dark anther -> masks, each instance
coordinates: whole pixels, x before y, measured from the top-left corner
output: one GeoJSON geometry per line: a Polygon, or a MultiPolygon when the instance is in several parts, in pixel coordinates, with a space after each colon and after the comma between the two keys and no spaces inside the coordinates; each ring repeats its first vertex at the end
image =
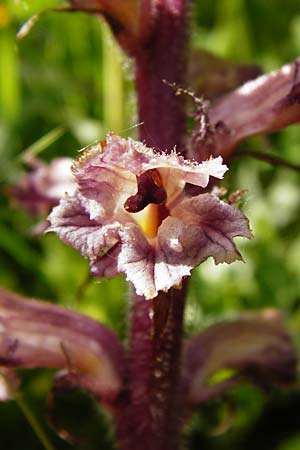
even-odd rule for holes
{"type": "Polygon", "coordinates": [[[134,195],[128,198],[124,204],[124,208],[129,212],[134,213],[138,212],[142,210],[151,203],[156,204],[161,204],[166,201],[167,195],[162,183],[160,175],[158,171],[154,169],[147,171],[137,178],[138,192],[134,195]]]}

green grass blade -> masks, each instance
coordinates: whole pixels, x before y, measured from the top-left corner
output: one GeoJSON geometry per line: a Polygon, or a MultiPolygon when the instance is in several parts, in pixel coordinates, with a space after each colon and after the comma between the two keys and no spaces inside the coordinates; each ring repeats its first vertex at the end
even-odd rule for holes
{"type": "Polygon", "coordinates": [[[36,156],[42,152],[54,143],[61,137],[65,134],[66,130],[65,127],[60,126],[55,128],[40,138],[21,153],[20,157],[23,161],[27,161],[36,156]]]}

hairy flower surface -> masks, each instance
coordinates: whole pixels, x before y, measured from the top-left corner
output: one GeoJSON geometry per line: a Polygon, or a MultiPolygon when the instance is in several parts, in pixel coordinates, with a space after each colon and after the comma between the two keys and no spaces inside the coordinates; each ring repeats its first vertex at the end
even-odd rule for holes
{"type": "Polygon", "coordinates": [[[168,155],[162,152],[158,153],[138,142],[131,139],[126,140],[114,135],[109,135],[105,141],[86,151],[73,166],[73,172],[77,185],[74,195],[67,195],[53,211],[49,217],[51,225],[48,231],[55,231],[61,239],[70,244],[90,259],[92,272],[95,276],[111,278],[122,272],[132,282],[138,295],[143,295],[146,299],[154,298],[159,291],[166,291],[172,287],[179,287],[183,277],[190,275],[191,269],[212,255],[216,263],[225,262],[229,263],[241,257],[233,241],[234,236],[252,237],[247,220],[240,211],[209,194],[187,197],[184,191],[186,183],[206,188],[210,176],[221,178],[227,169],[222,163],[222,158],[211,159],[200,164],[185,160],[175,152],[168,155]]]}

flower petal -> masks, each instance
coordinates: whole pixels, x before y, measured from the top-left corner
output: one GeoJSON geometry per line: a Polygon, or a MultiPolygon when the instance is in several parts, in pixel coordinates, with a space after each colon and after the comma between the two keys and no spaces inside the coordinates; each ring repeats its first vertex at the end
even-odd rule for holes
{"type": "Polygon", "coordinates": [[[223,262],[230,263],[237,259],[241,259],[241,256],[232,239],[237,236],[241,236],[251,238],[252,234],[249,229],[248,221],[242,213],[237,209],[221,201],[215,196],[208,194],[204,194],[183,201],[175,208],[171,212],[173,217],[170,217],[165,220],[160,228],[158,237],[161,249],[163,248],[169,262],[173,265],[180,263],[188,267],[192,268],[199,264],[211,255],[217,264],[223,262]],[[174,247],[175,239],[178,243],[175,249],[174,247]]]}
{"type": "MultiPolygon", "coordinates": [[[[154,241],[150,244],[138,227],[133,224],[120,230],[120,234],[122,242],[122,249],[119,256],[118,270],[126,274],[126,279],[132,282],[138,295],[144,296],[147,299],[151,299],[157,296],[159,291],[166,291],[172,287],[179,287],[183,277],[189,275],[192,267],[181,264],[181,259],[184,255],[180,255],[180,259],[171,257],[168,248],[161,248],[159,244],[160,240],[158,236],[158,245],[154,244],[154,241]]],[[[169,231],[168,226],[165,230],[169,231]]]]}
{"type": "Polygon", "coordinates": [[[157,290],[155,284],[154,272],[155,254],[154,248],[151,246],[138,226],[132,224],[120,230],[120,236],[122,244],[121,250],[118,261],[118,270],[126,274],[126,279],[132,282],[138,295],[141,295],[148,299],[154,298],[157,294],[157,290]]]}
{"type": "Polygon", "coordinates": [[[117,222],[107,225],[95,220],[90,219],[90,214],[84,206],[85,200],[78,195],[71,197],[67,197],[61,201],[59,205],[55,207],[49,217],[51,225],[46,232],[54,231],[65,242],[71,245],[82,253],[81,254],[88,257],[93,261],[103,254],[105,254],[118,243],[118,230],[121,225],[117,222]]]}
{"type": "Polygon", "coordinates": [[[180,287],[183,277],[190,275],[191,270],[210,256],[214,257],[215,263],[225,262],[229,263],[242,258],[233,241],[234,236],[252,237],[247,220],[239,210],[222,202],[212,195],[205,194],[185,200],[171,212],[174,217],[167,217],[159,228],[156,242],[149,243],[137,225],[131,225],[120,229],[121,247],[118,262],[118,270],[126,274],[128,280],[133,283],[138,295],[142,295],[149,299],[155,297],[159,291],[166,291],[172,287],[180,287]]]}
{"type": "Polygon", "coordinates": [[[123,205],[127,198],[135,193],[136,189],[136,175],[128,171],[122,160],[123,153],[127,151],[127,141],[121,138],[115,139],[108,137],[104,145],[98,144],[85,151],[79,159],[74,164],[72,169],[80,192],[86,199],[92,200],[103,206],[101,210],[93,213],[93,218],[98,217],[102,219],[112,217],[115,212],[123,209],[123,205]]]}
{"type": "Polygon", "coordinates": [[[122,387],[122,361],[123,357],[122,348],[116,336],[107,328],[88,317],[49,303],[29,300],[0,288],[0,365],[7,367],[51,367],[64,368],[77,377],[79,385],[108,401],[114,400],[122,387]]]}
{"type": "Polygon", "coordinates": [[[213,138],[213,144],[197,140],[197,129],[200,125],[196,127],[193,137],[190,143],[191,147],[190,155],[197,155],[197,159],[205,159],[211,153],[215,156],[222,155],[225,160],[229,158],[237,144],[248,137],[262,133],[270,133],[283,128],[300,120],[300,81],[299,60],[296,61],[268,74],[263,75],[254,80],[248,82],[216,103],[209,112],[210,123],[215,129],[215,134],[213,138]]]}
{"type": "Polygon", "coordinates": [[[290,338],[276,317],[262,314],[229,322],[222,322],[210,327],[198,335],[192,338],[186,343],[183,354],[183,375],[184,385],[187,392],[187,402],[191,407],[218,395],[233,385],[240,381],[236,376],[215,384],[210,381],[213,376],[224,369],[234,369],[243,375],[255,376],[254,380],[263,384],[288,384],[296,380],[296,360],[295,351],[290,338]]]}
{"type": "Polygon", "coordinates": [[[119,274],[118,265],[118,260],[121,246],[117,244],[111,248],[105,253],[103,251],[102,256],[100,256],[95,260],[91,262],[91,271],[93,275],[100,278],[105,277],[109,279],[113,278],[119,274]]]}
{"type": "Polygon", "coordinates": [[[147,147],[140,142],[110,134],[103,145],[99,144],[86,151],[73,167],[73,172],[78,183],[80,192],[87,198],[102,202],[109,198],[111,203],[111,210],[115,210],[125,203],[125,199],[137,193],[137,183],[136,178],[150,170],[157,169],[162,179],[162,184],[167,193],[169,201],[184,188],[185,183],[189,183],[206,188],[210,176],[222,178],[227,168],[222,162],[222,158],[212,159],[199,164],[186,160],[174,151],[170,154],[156,152],[152,149],[147,147]]]}

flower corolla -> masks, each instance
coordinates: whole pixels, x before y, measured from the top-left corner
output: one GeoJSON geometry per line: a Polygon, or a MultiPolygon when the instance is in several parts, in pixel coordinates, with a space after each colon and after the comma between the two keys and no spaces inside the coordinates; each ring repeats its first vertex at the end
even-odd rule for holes
{"type": "Polygon", "coordinates": [[[60,238],[77,249],[90,260],[92,273],[96,276],[111,278],[122,272],[134,286],[137,294],[149,299],[156,297],[159,291],[166,291],[173,287],[180,287],[183,278],[190,275],[192,269],[210,256],[218,263],[225,262],[229,263],[242,258],[233,241],[233,237],[238,236],[251,237],[247,219],[239,210],[219,200],[216,196],[206,193],[189,197],[184,189],[187,183],[206,188],[210,177],[222,178],[227,168],[222,162],[221,157],[205,161],[200,164],[185,159],[174,151],[169,154],[155,151],[132,139],[126,139],[110,134],[104,141],[88,149],[74,164],[72,168],[77,187],[73,195],[66,195],[49,216],[50,226],[49,230],[57,233],[60,238]]]}

